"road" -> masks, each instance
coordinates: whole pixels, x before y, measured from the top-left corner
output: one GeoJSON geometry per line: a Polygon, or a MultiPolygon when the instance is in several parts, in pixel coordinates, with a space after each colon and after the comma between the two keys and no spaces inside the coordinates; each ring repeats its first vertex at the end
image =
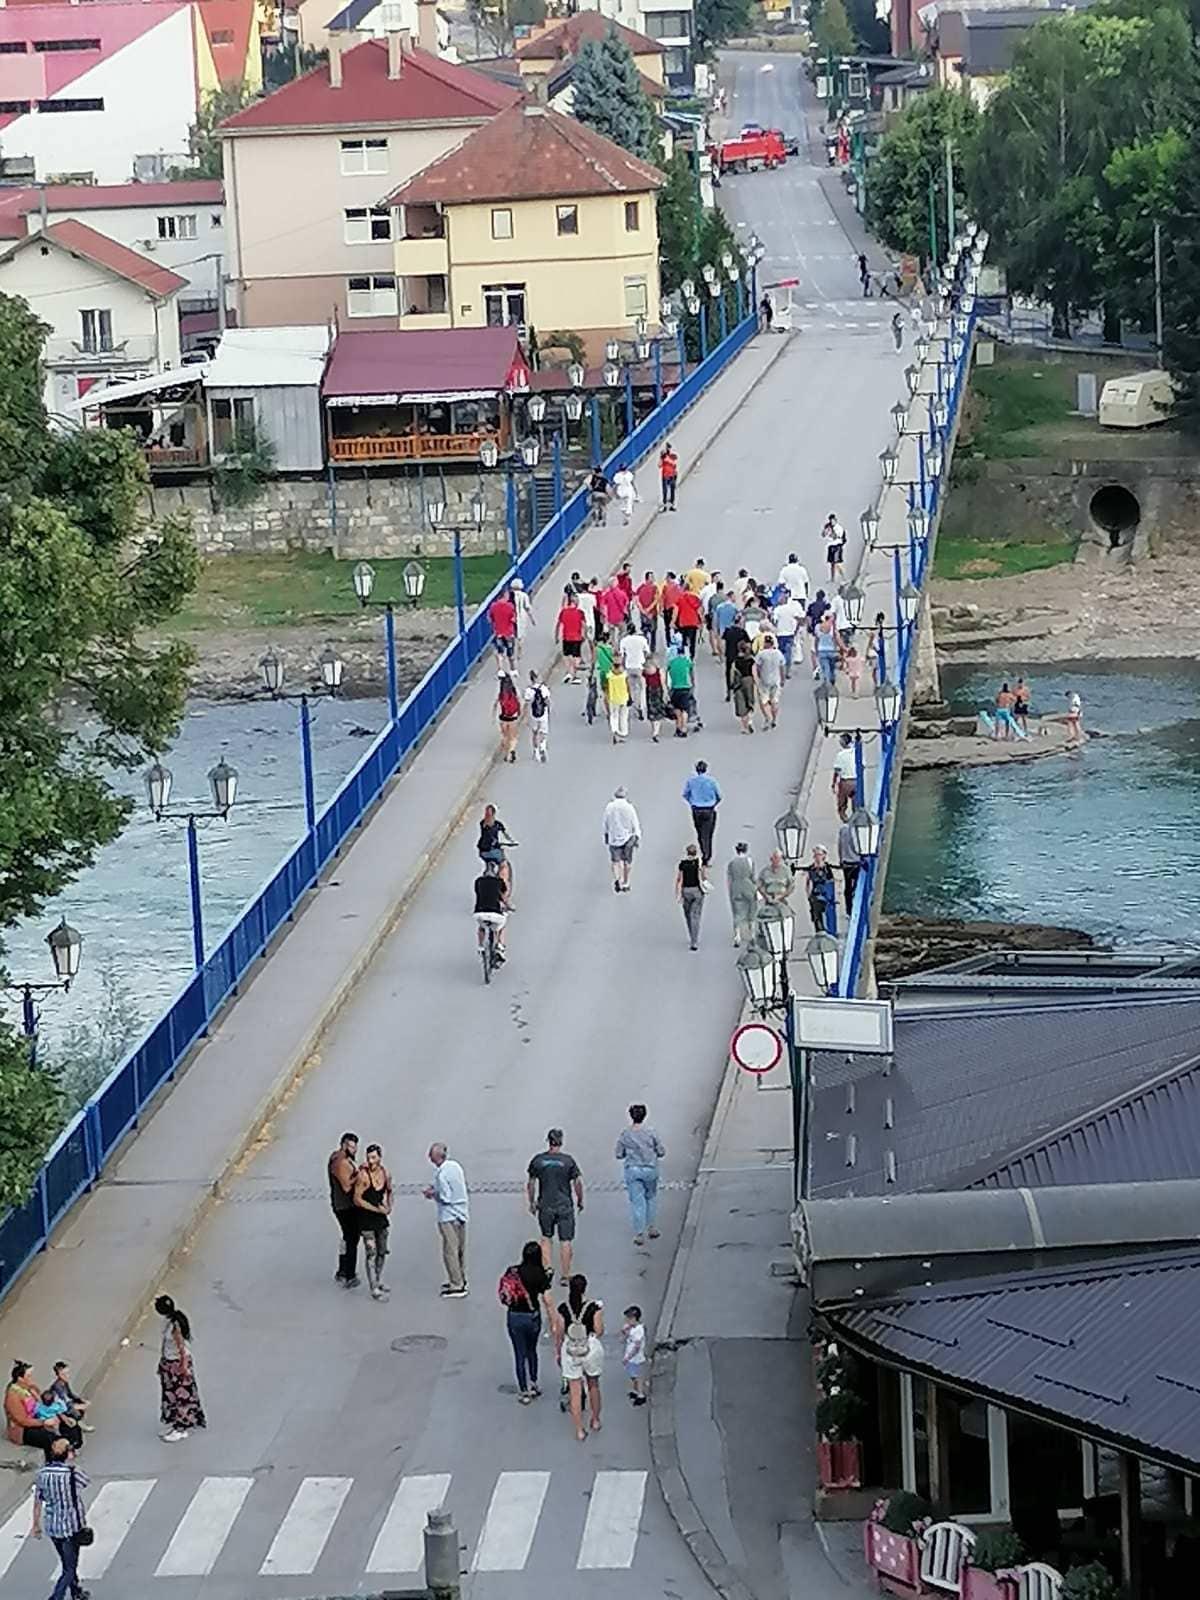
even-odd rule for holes
{"type": "MultiPolygon", "coordinates": [[[[814,736],[813,700],[801,675],[788,688],[778,733],[742,738],[722,699],[716,662],[701,658],[697,684],[705,731],[654,746],[638,723],[621,749],[580,716],[582,690],[555,683],[549,762],[495,769],[487,792],[519,841],[509,966],[485,989],[473,954],[469,888],[476,871],[474,827],[459,832],[327,1036],[321,1060],[292,1095],[166,1285],[191,1315],[210,1428],[173,1447],[155,1437],[157,1329],[148,1324],[97,1394],[87,1460],[98,1540],[84,1561],[98,1597],[248,1600],[373,1592],[414,1582],[423,1509],[441,1499],[454,1513],[472,1572],[464,1589],[482,1600],[516,1600],[534,1579],[589,1600],[637,1592],[700,1600],[708,1587],[670,1521],[650,1473],[645,1416],[627,1405],[616,1337],[608,1339],[604,1430],[579,1446],[549,1392],[536,1406],[519,1408],[495,1282],[533,1230],[520,1193],[526,1164],[551,1124],[561,1124],[588,1186],[576,1255],[615,1335],[632,1300],[654,1323],[740,1002],[722,876],[735,840],[745,837],[761,862],[814,736]],[[323,1164],[344,1127],[382,1144],[397,1185],[389,1304],[338,1289],[323,1164]],[[700,950],[692,954],[672,892],[675,865],[692,831],[679,790],[697,758],[705,757],[724,792],[700,950]],[[432,1209],[421,1197],[427,1145],[438,1138],[464,1163],[472,1189],[470,1299],[444,1302],[432,1209]],[[629,1101],[644,1100],[668,1150],[661,1240],[635,1249],[612,1149],[629,1101]],[[620,782],[640,809],[644,838],[631,895],[614,896],[599,832],[602,807],[620,782]]],[[[820,525],[832,506],[855,531],[902,379],[886,330],[864,330],[847,311],[854,257],[802,159],[784,170],[727,184],[726,205],[767,241],[772,267],[805,266],[829,328],[795,338],[684,483],[677,514],[654,519],[634,558],[638,568],[681,569],[702,555],[711,567],[774,574],[792,548],[820,572],[820,525]]],[[[734,115],[782,120],[791,65],[735,58],[734,115]]],[[[18,1539],[25,1508],[18,1504],[0,1532],[0,1598],[33,1593],[52,1563],[48,1552],[18,1539]]],[[[565,563],[590,568],[612,536],[590,533],[565,563]]],[[[70,1353],[70,1308],[39,1361],[70,1353]]],[[[543,649],[555,606],[555,583],[537,599],[543,649]]],[[[399,837],[393,848],[416,851],[422,840],[399,837]]]]}

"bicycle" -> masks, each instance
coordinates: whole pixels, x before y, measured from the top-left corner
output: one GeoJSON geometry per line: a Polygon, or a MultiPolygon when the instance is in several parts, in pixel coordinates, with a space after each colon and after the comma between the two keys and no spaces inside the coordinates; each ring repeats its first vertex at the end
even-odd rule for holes
{"type": "Polygon", "coordinates": [[[492,972],[502,964],[502,959],[498,959],[497,929],[495,924],[489,923],[485,925],[485,940],[479,947],[479,952],[483,967],[483,974],[485,985],[490,985],[492,972]]]}

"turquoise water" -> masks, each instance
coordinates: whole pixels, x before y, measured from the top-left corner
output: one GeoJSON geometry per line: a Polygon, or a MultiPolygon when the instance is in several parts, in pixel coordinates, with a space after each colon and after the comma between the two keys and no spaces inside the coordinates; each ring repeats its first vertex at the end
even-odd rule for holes
{"type": "MultiPolygon", "coordinates": [[[[1019,765],[917,773],[903,781],[885,899],[886,909],[932,915],[1054,923],[1080,928],[1115,946],[1200,946],[1200,664],[1150,661],[1039,667],[1016,662],[1006,676],[1022,674],[1033,684],[1033,710],[1060,713],[1072,688],[1082,697],[1085,727],[1105,733],[1079,751],[1019,765]]],[[[943,673],[943,693],[960,710],[990,703],[1002,678],[996,669],[960,668],[943,673]]]]}

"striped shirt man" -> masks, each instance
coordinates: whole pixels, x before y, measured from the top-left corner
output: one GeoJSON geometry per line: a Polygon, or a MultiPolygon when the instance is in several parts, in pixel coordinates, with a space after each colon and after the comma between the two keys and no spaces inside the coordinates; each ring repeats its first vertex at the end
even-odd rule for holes
{"type": "Polygon", "coordinates": [[[89,1480],[85,1474],[62,1458],[56,1458],[49,1461],[38,1471],[35,1482],[35,1512],[40,1508],[42,1525],[47,1536],[54,1540],[67,1539],[78,1533],[84,1524],[80,1491],[86,1488],[89,1480]]]}

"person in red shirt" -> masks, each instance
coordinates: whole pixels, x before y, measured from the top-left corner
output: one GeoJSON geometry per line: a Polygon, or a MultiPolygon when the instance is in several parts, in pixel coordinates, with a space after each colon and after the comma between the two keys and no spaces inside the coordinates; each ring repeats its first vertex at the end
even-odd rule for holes
{"type": "Polygon", "coordinates": [[[627,600],[632,601],[634,594],[634,585],[629,562],[624,562],[616,578],[617,583],[625,593],[627,600]]]}
{"type": "Polygon", "coordinates": [[[619,639],[628,612],[629,598],[615,575],[601,594],[600,601],[607,626],[619,639]]]}
{"type": "Polygon", "coordinates": [[[561,646],[565,671],[564,683],[578,683],[578,675],[582,657],[582,645],[585,633],[586,621],[584,611],[578,604],[573,590],[569,586],[564,592],[563,603],[557,618],[555,637],[561,646]]]}
{"type": "Polygon", "coordinates": [[[489,621],[492,628],[494,645],[498,659],[502,662],[512,663],[515,655],[517,614],[511,591],[507,589],[489,607],[489,621]]]}
{"type": "Polygon", "coordinates": [[[679,591],[675,607],[675,621],[686,649],[691,658],[695,660],[697,639],[702,619],[702,611],[699,595],[686,588],[679,591]]]}
{"type": "Polygon", "coordinates": [[[640,627],[650,646],[652,653],[657,647],[657,637],[660,593],[658,584],[652,571],[646,571],[643,582],[636,588],[636,600],[640,627]]]}
{"type": "Polygon", "coordinates": [[[660,454],[659,463],[662,497],[662,505],[664,509],[676,510],[676,493],[678,470],[678,458],[671,443],[667,442],[660,454]]]}
{"type": "Polygon", "coordinates": [[[678,600],[682,591],[675,574],[668,571],[661,587],[660,600],[660,610],[663,622],[665,644],[669,645],[673,628],[675,624],[675,612],[678,600]]]}

